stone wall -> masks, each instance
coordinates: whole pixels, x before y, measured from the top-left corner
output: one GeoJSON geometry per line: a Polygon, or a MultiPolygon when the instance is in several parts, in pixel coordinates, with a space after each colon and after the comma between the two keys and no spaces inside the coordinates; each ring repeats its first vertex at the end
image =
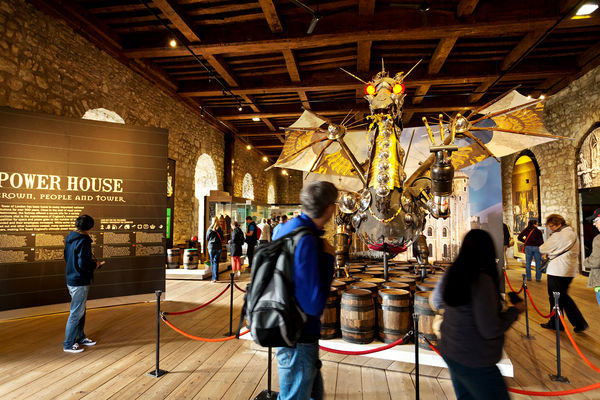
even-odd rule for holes
{"type": "MultiPolygon", "coordinates": [[[[556,213],[563,215],[568,222],[578,231],[580,220],[578,198],[578,186],[576,172],[576,155],[585,137],[600,120],[600,67],[590,71],[558,93],[548,98],[545,105],[544,118],[544,124],[551,133],[569,138],[536,146],[530,149],[535,156],[540,169],[540,201],[542,224],[549,214],[556,213]]],[[[512,192],[512,176],[514,164],[518,154],[502,158],[503,211],[504,221],[512,228],[513,215],[512,192]]]]}
{"type": "MultiPolygon", "coordinates": [[[[181,102],[163,91],[107,54],[73,31],[65,22],[46,15],[24,0],[1,0],[0,5],[0,106],[61,116],[79,118],[89,109],[103,108],[116,112],[129,125],[164,128],[169,131],[169,157],[176,160],[174,243],[181,243],[197,232],[197,202],[194,196],[194,171],[199,156],[205,153],[211,156],[216,168],[219,190],[223,190],[224,138],[222,133],[181,102]]],[[[268,178],[259,170],[263,163],[254,151],[240,158],[240,164],[255,176],[255,188],[256,198],[266,202],[267,187],[263,187],[268,180],[275,182],[272,172],[268,178]]]]}

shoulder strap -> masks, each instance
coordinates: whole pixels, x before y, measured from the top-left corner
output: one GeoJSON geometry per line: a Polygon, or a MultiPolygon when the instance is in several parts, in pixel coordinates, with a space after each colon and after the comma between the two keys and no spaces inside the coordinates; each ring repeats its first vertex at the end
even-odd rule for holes
{"type": "Polygon", "coordinates": [[[553,257],[552,258],[548,257],[549,260],[553,260],[557,258],[562,255],[571,250],[577,241],[576,239],[569,247],[560,253],[553,257]]]}
{"type": "Polygon", "coordinates": [[[535,228],[536,227],[532,228],[530,232],[527,236],[524,242],[524,246],[526,246],[527,241],[533,232],[534,229],[537,229],[535,228]]]}

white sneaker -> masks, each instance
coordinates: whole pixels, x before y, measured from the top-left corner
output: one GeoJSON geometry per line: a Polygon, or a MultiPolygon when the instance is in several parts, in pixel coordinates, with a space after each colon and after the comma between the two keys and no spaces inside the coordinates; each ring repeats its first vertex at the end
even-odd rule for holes
{"type": "Polygon", "coordinates": [[[81,347],[80,347],[78,343],[75,343],[74,345],[69,348],[63,348],[64,352],[73,353],[79,353],[84,351],[85,350],[81,347]]]}
{"type": "Polygon", "coordinates": [[[236,274],[237,278],[238,277],[241,275],[240,271],[237,271],[236,274]]]}
{"type": "Polygon", "coordinates": [[[79,342],[80,345],[89,346],[94,346],[96,343],[96,341],[92,341],[94,340],[87,338],[85,338],[79,342]]]}

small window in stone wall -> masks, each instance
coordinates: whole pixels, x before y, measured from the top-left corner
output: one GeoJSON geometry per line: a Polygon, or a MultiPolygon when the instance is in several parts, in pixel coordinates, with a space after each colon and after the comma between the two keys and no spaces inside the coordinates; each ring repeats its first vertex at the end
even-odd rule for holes
{"type": "Polygon", "coordinates": [[[427,230],[427,236],[432,236],[432,227],[428,227],[427,230]]]}
{"type": "Polygon", "coordinates": [[[242,197],[253,200],[254,198],[254,189],[252,176],[248,173],[246,173],[243,180],[242,187],[242,197]]]}
{"type": "Polygon", "coordinates": [[[446,237],[448,236],[448,232],[447,228],[444,227],[442,231],[442,237],[446,237]]]}
{"type": "Polygon", "coordinates": [[[98,108],[96,109],[91,109],[85,112],[81,119],[95,120],[115,123],[125,124],[125,122],[122,117],[121,117],[115,112],[102,108],[98,108]]]}
{"type": "Polygon", "coordinates": [[[275,202],[275,190],[273,185],[271,183],[268,188],[267,199],[267,203],[270,204],[274,204],[275,202]]]}

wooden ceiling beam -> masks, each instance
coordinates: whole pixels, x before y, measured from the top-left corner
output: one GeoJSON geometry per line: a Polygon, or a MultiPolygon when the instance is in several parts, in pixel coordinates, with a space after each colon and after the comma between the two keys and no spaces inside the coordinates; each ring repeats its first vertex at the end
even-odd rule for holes
{"type": "Polygon", "coordinates": [[[279,33],[283,32],[283,29],[281,21],[278,15],[273,0],[258,0],[259,4],[262,9],[264,16],[270,28],[273,33],[279,33]]]}
{"type": "MultiPolygon", "coordinates": [[[[411,28],[379,29],[340,31],[336,33],[321,34],[284,38],[273,37],[264,40],[244,41],[228,41],[210,44],[202,44],[190,46],[195,52],[205,54],[233,54],[237,53],[250,54],[259,54],[281,52],[285,49],[302,49],[323,47],[354,43],[360,40],[381,41],[416,40],[431,40],[440,39],[450,36],[469,37],[496,36],[500,31],[504,35],[518,34],[550,28],[556,21],[555,17],[532,18],[527,20],[501,21],[475,24],[469,23],[430,26],[427,30],[421,27],[411,28]]],[[[133,58],[152,58],[184,56],[189,54],[186,49],[163,47],[156,48],[127,49],[124,53],[133,58]]]]}
{"type": "Polygon", "coordinates": [[[284,49],[282,52],[285,60],[288,73],[292,82],[300,82],[301,80],[296,59],[291,49],[284,49]]]}
{"type": "MultiPolygon", "coordinates": [[[[255,101],[253,97],[249,95],[242,95],[240,96],[249,107],[256,113],[260,114],[261,112],[255,101]]],[[[277,133],[277,129],[274,124],[270,120],[270,119],[265,117],[260,119],[277,137],[283,144],[284,140],[282,135],[277,133]]]]}
{"type": "Polygon", "coordinates": [[[222,57],[209,54],[201,54],[212,67],[223,79],[227,84],[233,88],[240,86],[237,81],[233,74],[229,69],[222,57]]]}
{"type": "Polygon", "coordinates": [[[178,8],[175,2],[171,0],[152,0],[153,5],[160,9],[164,17],[166,17],[186,38],[191,43],[196,43],[201,41],[200,37],[196,34],[192,28],[193,25],[190,19],[183,14],[178,8]]]}
{"type": "Polygon", "coordinates": [[[302,105],[306,110],[310,110],[311,108],[309,100],[307,96],[306,91],[302,90],[298,90],[298,95],[301,101],[302,105]]]}
{"type": "Polygon", "coordinates": [[[474,11],[478,3],[478,0],[461,0],[458,5],[457,8],[457,15],[459,18],[462,17],[467,17],[471,15],[474,11]]]}
{"type": "Polygon", "coordinates": [[[519,42],[504,59],[500,67],[500,71],[507,71],[515,63],[525,54],[531,50],[536,43],[546,32],[546,30],[536,30],[529,33],[522,38],[519,42]]]}
{"type": "Polygon", "coordinates": [[[359,0],[358,5],[359,13],[358,13],[360,17],[369,18],[370,18],[374,17],[375,11],[375,0],[359,0]]]}
{"type": "Polygon", "coordinates": [[[357,73],[366,73],[370,71],[371,53],[372,41],[368,40],[359,40],[357,43],[357,54],[356,58],[357,66],[357,73]]]}
{"type": "Polygon", "coordinates": [[[482,98],[491,85],[495,82],[498,77],[489,77],[478,86],[474,93],[469,96],[469,102],[472,103],[476,102],[482,98]]]}
{"type": "Polygon", "coordinates": [[[255,148],[260,149],[278,149],[283,147],[283,144],[276,144],[272,145],[258,145],[254,146],[255,148]]]}
{"type": "Polygon", "coordinates": [[[600,56],[600,42],[598,42],[587,50],[577,58],[577,66],[582,67],[600,56]]]}
{"type": "Polygon", "coordinates": [[[415,96],[413,97],[412,102],[414,104],[419,104],[423,101],[424,97],[427,93],[431,85],[425,84],[426,85],[422,85],[418,86],[415,92],[415,96]]]}
{"type": "Polygon", "coordinates": [[[446,37],[440,40],[434,52],[431,60],[428,66],[428,73],[433,75],[438,73],[441,69],[446,60],[458,39],[457,35],[446,37]]]}

